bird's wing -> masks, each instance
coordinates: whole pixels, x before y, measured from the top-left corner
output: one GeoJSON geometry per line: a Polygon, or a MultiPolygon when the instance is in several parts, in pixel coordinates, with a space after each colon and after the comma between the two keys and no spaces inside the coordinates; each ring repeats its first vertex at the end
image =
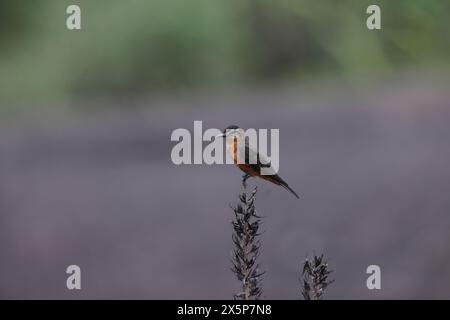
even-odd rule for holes
{"type": "Polygon", "coordinates": [[[262,167],[266,168],[270,170],[273,170],[273,174],[276,174],[275,170],[269,169],[271,166],[271,164],[267,157],[263,154],[258,152],[253,146],[249,144],[248,139],[246,139],[244,143],[239,144],[239,152],[240,160],[244,163],[249,165],[259,172],[262,167]]]}

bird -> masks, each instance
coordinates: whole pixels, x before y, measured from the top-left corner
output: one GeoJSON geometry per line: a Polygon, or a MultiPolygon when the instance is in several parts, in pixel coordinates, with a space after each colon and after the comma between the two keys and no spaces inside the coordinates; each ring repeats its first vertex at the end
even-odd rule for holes
{"type": "Polygon", "coordinates": [[[281,186],[293,194],[295,197],[300,198],[296,192],[271,168],[266,156],[258,152],[254,147],[249,144],[248,139],[245,139],[245,131],[237,125],[231,125],[223,130],[221,134],[217,135],[217,138],[226,138],[226,147],[234,163],[241,170],[245,173],[242,178],[243,185],[246,186],[247,179],[251,177],[259,177],[275,184],[281,186]],[[271,174],[261,174],[261,169],[264,168],[273,172],[271,174]],[[251,159],[254,161],[249,161],[251,159]]]}

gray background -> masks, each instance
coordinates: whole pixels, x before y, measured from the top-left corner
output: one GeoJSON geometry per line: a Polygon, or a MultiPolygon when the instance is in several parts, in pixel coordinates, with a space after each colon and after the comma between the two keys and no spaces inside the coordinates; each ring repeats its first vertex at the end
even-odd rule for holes
{"type": "Polygon", "coordinates": [[[203,120],[204,127],[222,128],[233,122],[248,128],[280,128],[280,174],[303,198],[298,200],[283,189],[255,179],[249,185],[258,184],[257,210],[265,217],[260,261],[267,272],[263,284],[264,298],[300,299],[300,262],[312,253],[325,253],[336,281],[327,291],[326,298],[450,298],[450,269],[449,236],[450,222],[450,148],[450,100],[448,79],[434,77],[419,81],[408,75],[363,87],[342,85],[269,88],[143,99],[135,103],[134,111],[110,111],[86,116],[82,113],[57,121],[47,121],[45,117],[3,124],[0,133],[0,298],[132,298],[229,299],[239,290],[239,284],[230,270],[232,212],[228,205],[236,203],[242,174],[233,166],[173,165],[170,159],[172,129],[181,127],[192,130],[194,120],[203,120]],[[365,285],[367,265],[379,264],[382,271],[382,291],[368,291],[365,285]],[[67,291],[65,268],[75,263],[82,268],[82,291],[67,291]],[[140,106],[152,106],[152,113],[140,106]]]}

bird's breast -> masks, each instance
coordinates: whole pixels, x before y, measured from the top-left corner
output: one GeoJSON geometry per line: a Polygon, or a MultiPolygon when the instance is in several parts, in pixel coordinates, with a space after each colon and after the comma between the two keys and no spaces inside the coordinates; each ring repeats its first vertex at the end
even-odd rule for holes
{"type": "Polygon", "coordinates": [[[238,163],[239,155],[239,150],[238,145],[239,141],[237,137],[235,137],[227,139],[227,148],[231,158],[234,162],[236,164],[238,163]]]}

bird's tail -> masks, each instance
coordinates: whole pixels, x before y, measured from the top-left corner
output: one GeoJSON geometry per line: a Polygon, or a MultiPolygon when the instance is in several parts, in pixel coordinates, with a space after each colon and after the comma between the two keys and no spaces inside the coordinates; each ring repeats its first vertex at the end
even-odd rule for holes
{"type": "Polygon", "coordinates": [[[284,183],[285,184],[281,183],[280,185],[285,188],[285,189],[289,191],[295,196],[299,199],[300,198],[296,192],[291,188],[290,188],[288,184],[284,183]]]}
{"type": "Polygon", "coordinates": [[[300,198],[296,192],[290,187],[289,186],[282,178],[277,175],[272,175],[274,176],[265,176],[271,178],[267,179],[281,186],[290,192],[296,197],[299,199],[300,198]]]}

